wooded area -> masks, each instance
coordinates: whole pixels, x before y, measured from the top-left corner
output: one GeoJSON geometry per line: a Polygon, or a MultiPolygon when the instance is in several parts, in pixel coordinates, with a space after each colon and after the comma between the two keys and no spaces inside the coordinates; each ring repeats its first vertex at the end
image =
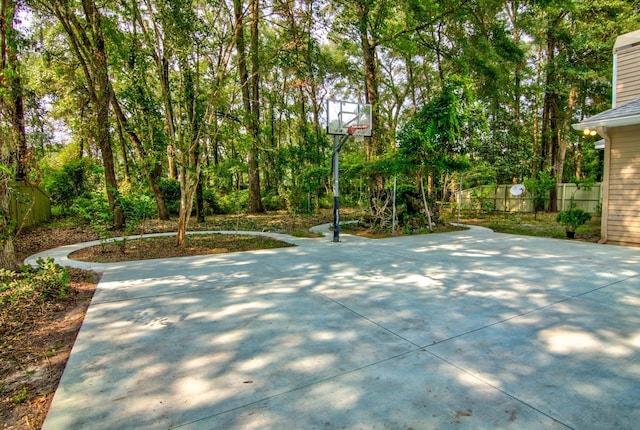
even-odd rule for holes
{"type": "Polygon", "coordinates": [[[349,141],[342,152],[341,193],[345,202],[376,205],[395,176],[402,191],[444,200],[456,188],[463,170],[464,187],[552,179],[554,183],[601,179],[601,162],[593,144],[598,137],[582,137],[569,125],[611,106],[611,51],[617,35],[640,28],[639,1],[613,0],[450,0],[332,0],[1,0],[0,33],[0,178],[2,267],[11,266],[12,241],[17,229],[8,215],[10,184],[14,179],[43,184],[59,210],[125,228],[128,220],[152,216],[166,219],[177,213],[180,244],[193,208],[199,220],[209,212],[255,213],[273,209],[308,212],[331,204],[331,143],[323,128],[327,99],[359,101],[373,104],[373,136],[359,145],[349,141]]]}

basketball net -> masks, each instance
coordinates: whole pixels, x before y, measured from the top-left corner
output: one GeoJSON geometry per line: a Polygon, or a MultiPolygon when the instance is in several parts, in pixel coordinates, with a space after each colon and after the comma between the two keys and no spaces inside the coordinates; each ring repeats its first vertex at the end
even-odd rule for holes
{"type": "Polygon", "coordinates": [[[355,124],[357,125],[350,126],[348,129],[348,133],[354,137],[355,142],[363,142],[366,132],[369,127],[367,124],[355,124]]]}

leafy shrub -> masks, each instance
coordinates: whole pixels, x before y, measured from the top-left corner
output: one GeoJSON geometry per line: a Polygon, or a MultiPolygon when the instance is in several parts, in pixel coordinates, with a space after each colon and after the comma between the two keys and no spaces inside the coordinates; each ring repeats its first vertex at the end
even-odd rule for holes
{"type": "Polygon", "coordinates": [[[205,209],[205,214],[222,214],[223,212],[220,204],[218,195],[212,190],[207,188],[203,190],[203,197],[205,209]]]}
{"type": "Polygon", "coordinates": [[[95,182],[93,177],[95,173],[95,167],[92,160],[88,158],[82,158],[68,160],[60,169],[48,171],[43,178],[43,185],[51,197],[53,204],[59,207],[63,213],[72,206],[76,199],[84,197],[94,188],[95,182]]]}
{"type": "Polygon", "coordinates": [[[550,193],[556,185],[554,177],[548,171],[539,171],[537,177],[538,178],[528,178],[523,181],[527,191],[527,194],[530,195],[534,206],[534,214],[537,214],[537,212],[545,210],[550,201],[550,193]]]}
{"type": "Polygon", "coordinates": [[[591,219],[592,215],[579,208],[572,207],[572,208],[566,211],[561,212],[557,214],[556,221],[563,225],[567,232],[575,232],[577,228],[581,226],[591,219]]]}
{"type": "Polygon", "coordinates": [[[158,183],[159,186],[163,193],[166,205],[168,210],[170,214],[178,214],[180,209],[180,201],[181,193],[179,181],[175,179],[167,178],[162,178],[158,183]]]}
{"type": "Polygon", "coordinates": [[[281,210],[285,208],[286,203],[282,196],[274,194],[275,193],[270,193],[263,197],[262,196],[262,201],[263,205],[266,210],[271,211],[281,210]]]}
{"type": "Polygon", "coordinates": [[[248,190],[237,190],[232,192],[227,195],[220,198],[220,208],[223,214],[230,214],[239,213],[247,210],[248,206],[248,202],[249,194],[248,190]]]}
{"type": "MultiPolygon", "coordinates": [[[[125,222],[137,225],[139,223],[147,219],[155,217],[157,214],[157,210],[154,199],[150,196],[146,194],[137,194],[133,194],[120,196],[120,202],[125,218],[125,222]]],[[[132,231],[136,228],[132,226],[132,231]]]]}
{"type": "Polygon", "coordinates": [[[66,297],[69,287],[69,278],[67,270],[54,262],[53,258],[47,258],[46,260],[38,259],[36,268],[32,268],[28,266],[23,267],[22,272],[16,272],[3,269],[0,269],[0,302],[8,308],[18,305],[20,301],[33,299],[42,300],[61,298],[66,297]]]}
{"type": "Polygon", "coordinates": [[[104,245],[106,241],[111,235],[110,229],[112,225],[113,219],[106,196],[102,193],[93,193],[88,197],[78,198],[72,207],[72,212],[82,220],[90,225],[104,245]]]}
{"type": "Polygon", "coordinates": [[[493,184],[488,186],[483,186],[472,189],[471,194],[471,200],[474,207],[479,210],[486,213],[491,212],[495,209],[495,192],[498,184],[493,184]]]}

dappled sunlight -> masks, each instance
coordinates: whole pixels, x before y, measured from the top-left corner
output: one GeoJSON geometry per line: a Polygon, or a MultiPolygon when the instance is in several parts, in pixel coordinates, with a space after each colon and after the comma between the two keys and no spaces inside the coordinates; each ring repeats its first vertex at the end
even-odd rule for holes
{"type": "Polygon", "coordinates": [[[396,282],[402,285],[406,284],[410,284],[419,287],[427,287],[442,286],[441,282],[435,280],[423,275],[417,274],[412,274],[403,277],[396,282]]]}
{"type": "Polygon", "coordinates": [[[218,350],[214,351],[210,351],[207,355],[190,357],[184,360],[182,366],[185,371],[193,370],[197,371],[208,370],[213,366],[222,363],[229,362],[233,360],[235,356],[235,353],[230,351],[223,351],[218,350]]]}
{"type": "MultiPolygon", "coordinates": [[[[169,428],[191,423],[200,428],[346,428],[373,427],[401,428],[406,421],[435,427],[498,428],[553,428],[556,424],[538,411],[563,419],[575,428],[587,428],[582,417],[562,408],[564,396],[576,402],[576,408],[589,409],[581,399],[614,403],[637,393],[626,387],[640,371],[637,361],[640,337],[633,311],[640,303],[633,280],[626,282],[636,269],[604,254],[594,261],[574,259],[569,243],[560,248],[533,246],[527,239],[490,236],[490,240],[464,232],[443,237],[408,237],[381,242],[348,238],[338,245],[323,237],[296,248],[202,257],[156,266],[145,264],[106,274],[87,317],[73,354],[81,354],[72,367],[64,404],[71,424],[101,416],[113,429],[134,421],[141,428],[169,428]],[[607,367],[607,378],[583,378],[584,369],[607,367]],[[600,303],[625,303],[625,317],[600,303]],[[153,408],[148,421],[137,421],[144,408],[153,408]],[[122,399],[122,406],[114,406],[111,399],[122,399]],[[588,300],[591,290],[601,295],[588,300]],[[604,325],[594,329],[592,320],[604,325]]],[[[601,422],[612,422],[611,413],[603,409],[601,422]]]]}
{"type": "Polygon", "coordinates": [[[451,255],[455,257],[462,257],[483,258],[490,258],[501,254],[500,252],[496,251],[480,250],[476,250],[468,249],[463,252],[452,252],[451,255]]]}
{"type": "Polygon", "coordinates": [[[471,373],[463,372],[459,372],[456,378],[458,382],[466,387],[483,390],[487,388],[487,384],[497,388],[502,388],[502,384],[501,380],[494,375],[488,373],[476,372],[471,373]]]}
{"type": "Polygon", "coordinates": [[[209,401],[210,393],[217,391],[220,387],[213,385],[211,381],[198,375],[190,375],[179,378],[173,383],[174,391],[177,395],[185,401],[195,405],[199,404],[205,404],[209,401]]]}
{"type": "Polygon", "coordinates": [[[574,383],[573,387],[581,396],[590,398],[595,401],[596,401],[607,395],[607,391],[603,389],[604,388],[593,383],[579,381],[574,383]]]}
{"type": "Polygon", "coordinates": [[[600,337],[595,334],[576,327],[564,325],[543,330],[539,334],[539,339],[546,345],[546,349],[550,352],[564,355],[586,353],[597,354],[615,357],[623,357],[630,356],[637,352],[630,348],[620,344],[618,339],[615,333],[606,333],[599,332],[600,337]]]}
{"type": "Polygon", "coordinates": [[[640,349],[640,332],[638,332],[630,338],[628,343],[633,347],[638,348],[640,349]]]}
{"type": "Polygon", "coordinates": [[[321,397],[322,401],[322,408],[326,410],[347,411],[356,406],[361,398],[362,392],[358,389],[361,388],[342,383],[338,379],[324,382],[321,386],[314,388],[313,393],[315,398],[321,397]]]}
{"type": "Polygon", "coordinates": [[[230,316],[242,314],[251,311],[257,312],[272,308],[273,304],[266,301],[263,302],[255,301],[241,303],[231,304],[216,310],[212,310],[207,312],[210,319],[214,320],[223,319],[230,316]]]}
{"type": "Polygon", "coordinates": [[[212,345],[218,345],[223,346],[240,342],[247,336],[248,332],[247,330],[235,330],[218,334],[217,336],[212,336],[209,342],[212,345]]]}
{"type": "Polygon", "coordinates": [[[331,331],[319,329],[309,334],[309,338],[314,341],[321,342],[339,340],[346,343],[352,342],[358,340],[358,334],[356,331],[350,330],[331,331]]]}
{"type": "Polygon", "coordinates": [[[302,373],[307,373],[312,374],[316,372],[318,368],[332,368],[336,362],[336,357],[332,354],[325,353],[323,354],[316,354],[304,357],[292,359],[286,366],[291,370],[302,373]]]}

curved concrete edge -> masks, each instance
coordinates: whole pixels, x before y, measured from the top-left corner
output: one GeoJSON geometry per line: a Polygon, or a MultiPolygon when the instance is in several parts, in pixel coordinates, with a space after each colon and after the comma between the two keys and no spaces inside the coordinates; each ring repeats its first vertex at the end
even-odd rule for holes
{"type": "MultiPolygon", "coordinates": [[[[57,264],[68,267],[101,272],[116,264],[116,263],[107,263],[87,262],[70,259],[69,255],[78,250],[88,247],[100,245],[103,241],[99,240],[98,240],[63,246],[40,252],[28,257],[24,260],[24,264],[36,267],[38,259],[53,258],[57,264]]],[[[187,232],[188,235],[207,234],[245,235],[269,237],[295,246],[299,246],[306,240],[312,240],[308,238],[299,238],[279,233],[251,231],[207,230],[209,231],[191,231],[187,232]]],[[[176,236],[177,232],[168,232],[126,236],[128,240],[156,237],[176,236]]],[[[105,242],[110,243],[122,240],[126,237],[108,238],[105,242]]],[[[120,262],[116,265],[121,266],[120,262]]]]}
{"type": "MultiPolygon", "coordinates": [[[[95,240],[76,244],[68,245],[48,250],[32,255],[24,260],[24,264],[36,267],[38,259],[53,258],[57,264],[68,267],[99,272],[103,272],[109,268],[115,266],[121,267],[123,263],[106,263],[88,262],[70,259],[69,255],[78,250],[88,247],[100,245],[103,241],[95,240]]],[[[215,230],[208,230],[206,231],[190,231],[186,233],[189,235],[200,234],[220,234],[233,235],[233,234],[269,237],[297,246],[309,241],[313,241],[316,238],[300,238],[280,233],[251,231],[215,230]]],[[[315,233],[319,233],[326,237],[333,235],[332,227],[334,223],[327,223],[312,227],[308,230],[315,233]]],[[[170,236],[175,236],[177,232],[167,232],[165,233],[157,233],[126,236],[126,238],[132,240],[144,238],[170,236]]],[[[493,234],[494,232],[490,228],[462,224],[452,224],[468,228],[476,233],[493,234]]],[[[124,239],[124,237],[107,238],[106,242],[110,243],[124,239]]],[[[359,221],[345,221],[345,223],[356,223],[359,221]]],[[[343,233],[340,235],[349,236],[353,236],[348,234],[343,233]]],[[[365,240],[371,239],[361,238],[365,240]]]]}
{"type": "MultiPolygon", "coordinates": [[[[325,236],[333,236],[333,223],[326,223],[317,226],[311,227],[309,230],[314,233],[319,233],[325,236]]],[[[343,221],[340,223],[341,225],[345,224],[349,224],[358,223],[358,220],[352,220],[348,221],[343,221]]],[[[348,233],[344,233],[340,232],[341,235],[349,235],[348,233]]]]}
{"type": "Polygon", "coordinates": [[[463,227],[469,230],[476,231],[474,232],[481,233],[491,233],[491,234],[495,233],[493,230],[487,227],[478,226],[466,224],[458,223],[449,223],[450,225],[458,227],[463,227]]]}

